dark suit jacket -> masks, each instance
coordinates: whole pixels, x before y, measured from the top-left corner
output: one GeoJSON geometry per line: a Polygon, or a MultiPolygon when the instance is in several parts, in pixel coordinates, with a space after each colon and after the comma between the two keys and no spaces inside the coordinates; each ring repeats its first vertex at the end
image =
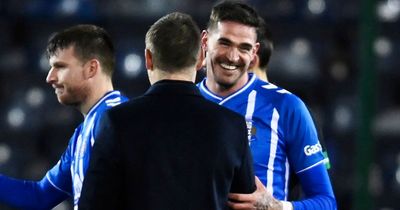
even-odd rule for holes
{"type": "Polygon", "coordinates": [[[223,107],[213,103],[203,98],[194,84],[189,82],[165,80],[153,85],[143,96],[120,105],[108,111],[102,119],[102,128],[94,145],[89,168],[86,174],[78,209],[83,210],[91,209],[96,210],[105,209],[110,210],[127,209],[150,210],[217,210],[226,208],[227,196],[229,192],[245,193],[252,193],[255,189],[251,155],[248,147],[247,130],[243,117],[223,107]]]}

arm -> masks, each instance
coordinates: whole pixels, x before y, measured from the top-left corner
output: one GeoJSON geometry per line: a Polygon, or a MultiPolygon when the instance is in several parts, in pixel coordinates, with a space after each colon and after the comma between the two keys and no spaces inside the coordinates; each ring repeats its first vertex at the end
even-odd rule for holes
{"type": "Polygon", "coordinates": [[[255,208],[259,210],[267,209],[270,210],[288,210],[292,209],[297,210],[318,210],[322,209],[327,210],[337,210],[336,202],[326,169],[322,163],[310,169],[299,173],[298,176],[303,187],[306,199],[290,203],[288,202],[276,200],[266,189],[258,179],[256,179],[257,189],[253,194],[230,194],[229,198],[233,200],[227,203],[233,209],[249,210],[255,208]]]}
{"type": "Polygon", "coordinates": [[[122,195],[122,188],[121,184],[123,179],[120,172],[119,167],[120,166],[119,155],[120,151],[117,150],[117,143],[115,138],[114,140],[114,131],[106,112],[100,121],[99,132],[95,141],[92,152],[88,169],[86,172],[85,179],[83,183],[82,191],[78,206],[80,210],[86,210],[91,209],[95,210],[100,209],[124,209],[120,206],[123,205],[121,193],[122,195]]]}
{"type": "Polygon", "coordinates": [[[6,204],[17,208],[26,209],[50,209],[68,197],[67,194],[55,188],[49,181],[46,177],[39,181],[30,181],[14,179],[0,174],[0,201],[6,204]]]}
{"type": "Polygon", "coordinates": [[[41,179],[43,180],[37,181],[20,180],[1,175],[0,176],[0,201],[10,206],[22,209],[50,209],[69,197],[71,196],[72,188],[71,190],[72,185],[70,167],[70,151],[75,134],[71,139],[68,147],[61,157],[57,164],[52,169],[47,172],[46,176],[41,179]]]}
{"type": "Polygon", "coordinates": [[[320,164],[312,168],[297,174],[299,178],[306,198],[304,200],[296,201],[292,202],[295,210],[316,210],[320,209],[333,210],[337,209],[335,197],[332,188],[326,168],[324,164],[320,164]]]}
{"type": "Polygon", "coordinates": [[[287,154],[290,166],[295,172],[305,194],[304,199],[292,203],[295,210],[310,209],[312,210],[317,209],[336,210],[336,202],[327,170],[324,164],[324,160],[325,158],[322,152],[322,147],[319,141],[317,131],[311,116],[305,104],[299,99],[295,97],[290,97],[288,102],[291,102],[287,112],[288,116],[287,120],[285,124],[287,149],[287,154]]]}
{"type": "Polygon", "coordinates": [[[259,179],[255,177],[257,187],[256,191],[251,194],[239,194],[233,193],[229,194],[230,201],[228,201],[228,206],[233,209],[238,210],[255,210],[253,209],[260,210],[293,210],[293,207],[291,203],[277,200],[267,191],[265,187],[259,179]]]}

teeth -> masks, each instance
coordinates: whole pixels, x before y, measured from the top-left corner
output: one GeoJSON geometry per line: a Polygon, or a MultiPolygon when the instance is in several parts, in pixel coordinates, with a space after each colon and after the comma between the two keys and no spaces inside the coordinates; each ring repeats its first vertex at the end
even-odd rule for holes
{"type": "Polygon", "coordinates": [[[62,93],[62,89],[60,88],[55,88],[55,93],[57,94],[62,93]]]}
{"type": "Polygon", "coordinates": [[[230,65],[223,63],[219,64],[224,68],[230,70],[235,70],[237,67],[234,65],[230,65]]]}

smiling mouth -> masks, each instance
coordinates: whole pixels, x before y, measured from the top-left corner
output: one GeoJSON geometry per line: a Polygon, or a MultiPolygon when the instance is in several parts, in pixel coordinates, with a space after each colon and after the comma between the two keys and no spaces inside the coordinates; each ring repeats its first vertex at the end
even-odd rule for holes
{"type": "Polygon", "coordinates": [[[220,63],[220,66],[225,69],[230,70],[235,70],[239,67],[235,65],[231,65],[224,63],[220,63]]]}
{"type": "Polygon", "coordinates": [[[55,87],[53,86],[55,94],[59,94],[63,92],[63,88],[61,87],[55,87]]]}
{"type": "Polygon", "coordinates": [[[62,90],[58,88],[55,89],[55,94],[57,94],[57,95],[63,92],[62,91],[62,90]]]}

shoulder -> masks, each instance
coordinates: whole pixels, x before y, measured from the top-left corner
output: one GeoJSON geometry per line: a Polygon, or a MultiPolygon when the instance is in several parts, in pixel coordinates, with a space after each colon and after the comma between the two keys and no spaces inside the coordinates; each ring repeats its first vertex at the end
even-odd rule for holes
{"type": "Polygon", "coordinates": [[[228,124],[233,124],[234,121],[236,126],[241,123],[245,123],[244,116],[236,112],[235,111],[208,100],[204,98],[201,98],[202,103],[200,108],[205,112],[205,115],[211,115],[213,118],[225,121],[233,122],[228,124]]]}
{"type": "Polygon", "coordinates": [[[289,108],[293,108],[299,106],[303,106],[303,101],[296,95],[287,90],[272,83],[265,82],[260,80],[256,80],[254,86],[254,90],[256,90],[258,95],[263,100],[269,101],[269,102],[274,104],[274,107],[289,108]]]}
{"type": "Polygon", "coordinates": [[[90,117],[95,116],[99,117],[100,116],[106,111],[110,109],[128,101],[128,98],[121,94],[120,91],[112,91],[103,96],[94,106],[90,111],[88,115],[90,117]]]}
{"type": "Polygon", "coordinates": [[[111,107],[105,111],[105,116],[106,114],[109,119],[109,120],[117,122],[122,119],[128,118],[132,115],[144,114],[143,111],[147,108],[154,105],[155,104],[150,103],[145,99],[148,98],[144,96],[140,96],[138,97],[129,99],[124,102],[112,107],[111,107]]]}
{"type": "Polygon", "coordinates": [[[128,101],[128,99],[126,96],[122,95],[120,91],[113,91],[109,93],[103,98],[102,106],[103,104],[104,108],[105,109],[109,109],[119,105],[128,101]]]}

